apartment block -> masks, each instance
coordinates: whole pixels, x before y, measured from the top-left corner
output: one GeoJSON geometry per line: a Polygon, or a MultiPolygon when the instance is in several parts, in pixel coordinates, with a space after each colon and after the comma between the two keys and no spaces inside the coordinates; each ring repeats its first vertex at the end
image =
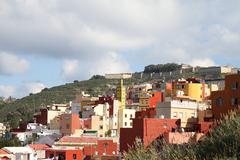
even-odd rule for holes
{"type": "Polygon", "coordinates": [[[76,131],[80,129],[80,124],[79,115],[77,114],[62,114],[60,117],[60,125],[61,123],[60,129],[60,133],[63,135],[73,135],[76,131]]]}
{"type": "Polygon", "coordinates": [[[193,78],[189,78],[191,79],[186,79],[188,80],[183,79],[173,82],[172,95],[175,98],[187,98],[198,101],[202,101],[206,100],[209,95],[210,97],[210,90],[208,86],[205,82],[203,82],[200,80],[193,78]]]}
{"type": "Polygon", "coordinates": [[[215,91],[211,93],[212,111],[213,115],[215,119],[219,119],[221,118],[229,112],[235,110],[239,110],[240,98],[240,74],[236,74],[232,75],[227,75],[225,78],[225,86],[224,90],[219,91],[215,91]]]}
{"type": "Polygon", "coordinates": [[[186,99],[177,99],[173,100],[166,102],[159,103],[157,109],[157,117],[160,118],[177,119],[181,119],[181,127],[188,128],[192,127],[193,124],[197,123],[198,113],[200,111],[205,110],[209,107],[207,103],[203,103],[190,100],[186,99]]]}

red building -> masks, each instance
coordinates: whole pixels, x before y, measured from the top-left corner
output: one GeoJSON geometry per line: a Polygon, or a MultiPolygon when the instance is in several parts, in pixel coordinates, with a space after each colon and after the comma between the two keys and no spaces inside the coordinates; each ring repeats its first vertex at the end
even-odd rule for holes
{"type": "Polygon", "coordinates": [[[165,101],[164,100],[164,96],[162,92],[143,92],[140,94],[139,105],[142,108],[156,108],[158,103],[161,102],[165,101]]]}
{"type": "Polygon", "coordinates": [[[52,158],[57,159],[58,157],[58,160],[82,160],[83,158],[83,153],[81,149],[64,149],[52,148],[48,148],[50,149],[46,149],[46,158],[52,158]]]}
{"type": "Polygon", "coordinates": [[[163,102],[164,99],[163,94],[162,92],[153,92],[152,95],[153,96],[149,98],[149,108],[156,108],[157,107],[157,103],[162,102],[163,102]]]}
{"type": "Polygon", "coordinates": [[[80,128],[83,129],[91,129],[91,118],[87,118],[89,119],[80,119],[80,128]]]}
{"type": "Polygon", "coordinates": [[[36,115],[34,115],[34,117],[36,121],[36,123],[44,125],[47,125],[48,111],[48,109],[46,108],[42,108],[41,110],[40,108],[40,113],[36,115]]]}
{"type": "Polygon", "coordinates": [[[118,148],[117,143],[113,142],[113,140],[111,139],[99,139],[95,137],[84,137],[86,136],[78,137],[73,137],[65,136],[55,143],[54,148],[48,149],[46,151],[46,158],[53,157],[64,157],[68,160],[73,160],[74,158],[72,157],[77,157],[77,160],[79,159],[83,159],[83,157],[100,157],[104,156],[109,157],[116,157],[118,154],[118,148]]]}
{"type": "MultiPolygon", "coordinates": [[[[133,119],[133,127],[131,128],[121,128],[120,131],[120,151],[123,152],[128,150],[128,147],[133,145],[135,141],[136,138],[141,138],[145,146],[147,146],[153,142],[154,140],[158,138],[165,133],[168,132],[172,131],[174,129],[178,128],[180,124],[180,120],[174,119],[167,119],[147,118],[143,118],[144,114],[145,113],[137,112],[136,114],[136,118],[133,119]]],[[[146,117],[148,116],[152,117],[154,113],[144,111],[142,111],[146,113],[146,117]]]]}
{"type": "Polygon", "coordinates": [[[240,99],[240,74],[236,74],[232,75],[227,75],[225,78],[225,89],[221,91],[215,91],[211,93],[212,109],[213,116],[215,119],[219,119],[223,117],[222,116],[227,114],[228,112],[239,109],[240,99]]]}
{"type": "Polygon", "coordinates": [[[102,156],[112,156],[117,155],[118,151],[117,152],[118,146],[117,148],[117,143],[113,142],[113,140],[102,139],[98,139],[100,140],[97,140],[97,144],[95,145],[85,145],[84,148],[84,155],[87,156],[91,156],[95,155],[102,156]]]}

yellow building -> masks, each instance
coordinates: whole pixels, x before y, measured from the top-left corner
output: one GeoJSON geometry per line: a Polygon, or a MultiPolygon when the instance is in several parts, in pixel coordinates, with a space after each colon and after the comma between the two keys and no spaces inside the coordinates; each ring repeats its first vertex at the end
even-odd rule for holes
{"type": "Polygon", "coordinates": [[[188,98],[192,100],[200,101],[204,101],[206,98],[206,97],[210,96],[210,90],[207,84],[203,82],[199,82],[196,80],[192,81],[188,80],[181,80],[173,83],[173,88],[172,90],[173,94],[173,98],[182,98],[180,97],[184,98],[188,98]]]}
{"type": "Polygon", "coordinates": [[[119,109],[125,109],[126,105],[126,89],[124,85],[123,84],[123,79],[121,79],[120,82],[119,86],[117,88],[117,100],[121,103],[119,105],[119,109]]]}

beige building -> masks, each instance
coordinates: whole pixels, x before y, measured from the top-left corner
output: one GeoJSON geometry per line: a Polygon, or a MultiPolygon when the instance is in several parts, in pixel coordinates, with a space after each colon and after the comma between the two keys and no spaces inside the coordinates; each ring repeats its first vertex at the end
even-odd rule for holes
{"type": "Polygon", "coordinates": [[[52,120],[56,117],[61,115],[65,113],[64,111],[58,110],[48,110],[47,116],[48,114],[47,119],[47,123],[50,124],[51,120],[52,120]]]}
{"type": "Polygon", "coordinates": [[[95,115],[91,116],[91,128],[92,130],[96,130],[98,133],[97,132],[98,137],[105,137],[106,133],[109,131],[110,127],[109,125],[110,125],[109,121],[110,121],[109,113],[109,109],[110,107],[108,103],[104,103],[106,104],[98,104],[98,105],[94,107],[94,111],[95,115]]]}
{"type": "Polygon", "coordinates": [[[91,128],[92,130],[96,130],[98,132],[97,135],[99,137],[105,137],[105,136],[109,129],[109,120],[107,120],[105,116],[101,116],[95,115],[91,117],[91,128]]]}
{"type": "Polygon", "coordinates": [[[205,110],[209,107],[208,104],[204,103],[197,102],[195,101],[179,99],[180,100],[175,99],[177,100],[172,100],[168,102],[163,102],[158,104],[157,111],[157,117],[160,118],[180,119],[181,119],[181,127],[191,127],[191,124],[195,122],[197,122],[198,112],[199,111],[205,110]]]}
{"type": "Polygon", "coordinates": [[[132,73],[117,73],[115,74],[105,74],[105,78],[108,79],[125,79],[132,78],[132,73]]]}
{"type": "Polygon", "coordinates": [[[56,117],[51,120],[50,121],[50,125],[49,123],[50,130],[60,130],[60,116],[56,116],[56,117]]]}
{"type": "Polygon", "coordinates": [[[46,107],[50,110],[58,110],[63,112],[67,111],[65,110],[67,109],[71,106],[68,104],[51,104],[53,105],[49,105],[46,107]]]}
{"type": "Polygon", "coordinates": [[[202,75],[214,75],[223,74],[227,74],[234,73],[235,72],[233,68],[234,67],[226,66],[213,66],[209,67],[201,67],[198,69],[198,73],[200,73],[202,75]]]}

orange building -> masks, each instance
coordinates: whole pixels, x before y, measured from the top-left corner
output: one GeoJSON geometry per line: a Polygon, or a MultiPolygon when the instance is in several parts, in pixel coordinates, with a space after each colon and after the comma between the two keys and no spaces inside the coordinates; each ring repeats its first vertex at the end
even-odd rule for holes
{"type": "Polygon", "coordinates": [[[240,98],[240,74],[235,74],[233,75],[227,75],[225,78],[225,89],[221,91],[215,91],[211,93],[212,109],[213,117],[217,119],[223,118],[222,117],[222,116],[227,114],[230,111],[235,110],[239,110],[240,98]]]}
{"type": "Polygon", "coordinates": [[[62,114],[60,117],[60,125],[61,123],[60,129],[60,133],[63,135],[70,135],[74,134],[76,130],[80,129],[81,126],[79,116],[78,114],[62,114]]]}
{"type": "Polygon", "coordinates": [[[140,94],[139,105],[142,108],[155,108],[157,107],[157,103],[159,102],[163,102],[163,93],[161,92],[143,92],[140,94]]]}

